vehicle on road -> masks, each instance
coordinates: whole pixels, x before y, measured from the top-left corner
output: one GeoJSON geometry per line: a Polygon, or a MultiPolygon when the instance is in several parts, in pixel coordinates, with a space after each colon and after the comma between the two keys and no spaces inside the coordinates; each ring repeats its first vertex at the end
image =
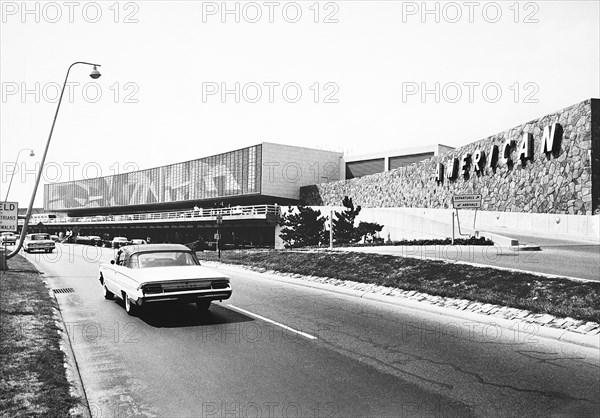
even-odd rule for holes
{"type": "Polygon", "coordinates": [[[112,241],[111,242],[111,247],[115,249],[120,248],[129,244],[129,240],[125,237],[114,237],[112,241]]]}
{"type": "Polygon", "coordinates": [[[50,238],[55,242],[59,242],[60,239],[58,235],[50,235],[50,238]]]}
{"type": "Polygon", "coordinates": [[[102,244],[102,240],[100,236],[78,236],[75,241],[75,243],[79,244],[95,246],[101,246],[102,244]]]}
{"type": "Polygon", "coordinates": [[[176,301],[183,303],[195,303],[199,311],[208,311],[213,300],[221,301],[229,298],[232,293],[229,277],[221,273],[201,266],[194,252],[185,246],[178,244],[149,244],[138,246],[125,246],[118,251],[115,259],[108,263],[101,264],[99,268],[99,277],[105,299],[112,299],[116,296],[124,301],[126,312],[132,316],[138,308],[156,302],[176,301]]]}
{"type": "Polygon", "coordinates": [[[17,235],[12,232],[4,232],[0,234],[0,244],[5,245],[15,245],[17,240],[17,235]]]}
{"type": "Polygon", "coordinates": [[[147,244],[146,240],[142,239],[133,239],[130,241],[130,245],[143,245],[147,244]]]}
{"type": "Polygon", "coordinates": [[[45,233],[34,233],[30,234],[27,234],[23,242],[23,249],[27,254],[34,251],[53,252],[55,248],[55,242],[51,238],[49,234],[45,233]]]}

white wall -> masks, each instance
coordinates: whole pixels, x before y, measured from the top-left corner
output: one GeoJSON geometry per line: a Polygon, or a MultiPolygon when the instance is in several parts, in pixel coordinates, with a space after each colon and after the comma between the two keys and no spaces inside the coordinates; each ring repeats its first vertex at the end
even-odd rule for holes
{"type": "Polygon", "coordinates": [[[261,194],[269,196],[279,196],[290,199],[299,199],[299,193],[300,187],[345,179],[345,166],[342,153],[292,146],[270,143],[262,143],[262,167],[261,194]]]}
{"type": "MultiPolygon", "coordinates": [[[[459,215],[462,233],[472,233],[476,230],[480,231],[480,235],[489,237],[502,246],[510,245],[510,240],[503,239],[503,235],[509,238],[512,231],[521,234],[531,234],[550,237],[585,240],[600,244],[600,215],[567,215],[506,212],[476,211],[475,228],[473,228],[475,210],[460,210],[459,215]]],[[[452,236],[452,209],[402,208],[363,208],[357,218],[357,222],[375,222],[385,226],[379,235],[383,238],[392,240],[437,238],[442,239],[452,236]]],[[[328,217],[331,210],[341,211],[344,207],[312,206],[328,217]]],[[[280,230],[276,227],[276,248],[283,248],[283,244],[278,235],[280,230]]],[[[456,223],[455,237],[459,238],[458,226],[456,223]]],[[[282,207],[282,211],[286,211],[288,207],[282,207]]]]}

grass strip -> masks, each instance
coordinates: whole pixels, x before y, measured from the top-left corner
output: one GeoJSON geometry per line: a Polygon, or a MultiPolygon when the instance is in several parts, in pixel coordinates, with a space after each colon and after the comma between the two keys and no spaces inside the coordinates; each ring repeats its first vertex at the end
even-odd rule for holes
{"type": "MultiPolygon", "coordinates": [[[[465,299],[528,310],[535,313],[545,313],[560,317],[570,317],[581,320],[600,322],[600,282],[578,282],[566,279],[541,277],[533,274],[442,262],[434,260],[423,260],[386,255],[349,252],[270,250],[233,250],[222,252],[221,262],[296,274],[333,278],[381,285],[446,297],[465,299]]],[[[216,252],[199,252],[199,259],[217,261],[216,252]]]]}
{"type": "Polygon", "coordinates": [[[54,314],[55,301],[50,295],[37,270],[20,255],[8,260],[10,271],[0,272],[0,410],[3,416],[50,416],[55,417],[69,416],[69,410],[79,402],[70,393],[70,387],[64,366],[65,356],[60,347],[61,338],[54,314]]]}

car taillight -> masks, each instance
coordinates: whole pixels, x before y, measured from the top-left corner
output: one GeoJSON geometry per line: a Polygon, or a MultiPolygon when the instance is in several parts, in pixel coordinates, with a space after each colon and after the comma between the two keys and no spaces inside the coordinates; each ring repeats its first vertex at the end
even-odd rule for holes
{"type": "Polygon", "coordinates": [[[215,289],[224,289],[228,288],[229,284],[229,282],[225,281],[215,281],[213,282],[212,283],[212,288],[215,289]]]}
{"type": "Polygon", "coordinates": [[[146,294],[151,294],[162,293],[162,286],[158,285],[148,285],[143,288],[143,292],[146,294]]]}

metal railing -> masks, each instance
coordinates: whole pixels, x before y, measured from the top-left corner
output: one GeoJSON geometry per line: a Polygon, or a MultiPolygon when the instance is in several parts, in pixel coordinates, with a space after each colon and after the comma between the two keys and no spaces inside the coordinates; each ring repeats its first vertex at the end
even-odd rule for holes
{"type": "Polygon", "coordinates": [[[163,212],[111,215],[104,215],[81,217],[69,217],[47,218],[39,217],[37,221],[34,215],[32,218],[32,223],[41,222],[45,224],[86,223],[121,222],[133,222],[150,221],[171,220],[175,221],[196,220],[217,220],[218,216],[224,220],[231,219],[257,218],[261,219],[265,218],[269,215],[279,215],[279,205],[256,205],[254,206],[243,206],[208,208],[202,208],[187,210],[163,212]]]}

